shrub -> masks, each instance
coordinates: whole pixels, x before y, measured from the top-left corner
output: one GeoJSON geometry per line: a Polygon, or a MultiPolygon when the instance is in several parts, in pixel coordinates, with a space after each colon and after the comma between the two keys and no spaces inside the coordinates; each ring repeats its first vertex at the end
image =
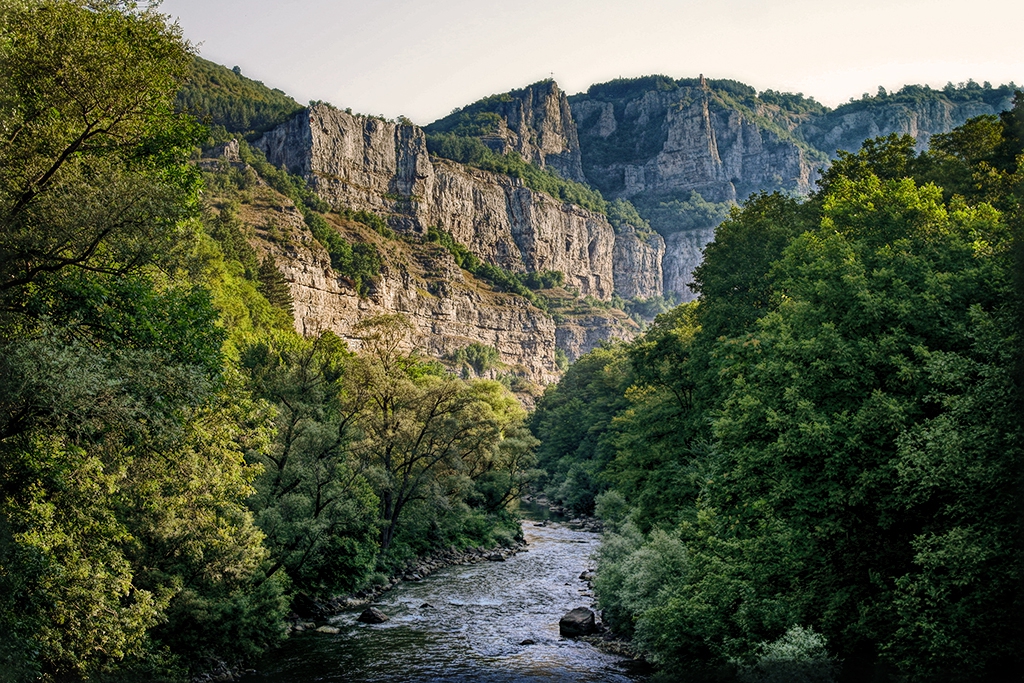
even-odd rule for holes
{"type": "Polygon", "coordinates": [[[738,663],[740,681],[744,683],[832,683],[838,670],[837,661],[827,653],[825,638],[811,629],[793,625],[776,641],[759,643],[756,655],[757,659],[753,664],[738,663]]]}

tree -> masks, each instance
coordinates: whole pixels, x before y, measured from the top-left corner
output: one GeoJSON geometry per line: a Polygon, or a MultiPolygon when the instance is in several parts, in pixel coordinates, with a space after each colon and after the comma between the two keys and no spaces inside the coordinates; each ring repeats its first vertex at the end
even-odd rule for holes
{"type": "MultiPolygon", "coordinates": [[[[510,405],[493,382],[486,391],[448,375],[435,363],[425,363],[416,356],[403,353],[412,325],[401,315],[384,315],[366,320],[357,327],[363,346],[346,378],[347,400],[354,413],[359,408],[358,424],[361,435],[351,446],[369,469],[369,474],[375,481],[380,504],[380,548],[385,552],[390,549],[402,522],[403,514],[410,504],[427,500],[438,487],[444,488],[444,478],[468,474],[476,463],[493,460],[495,451],[504,441],[503,431],[513,426],[505,415],[510,405]]],[[[484,466],[477,473],[491,471],[494,467],[484,466]]]]}
{"type": "Polygon", "coordinates": [[[634,505],[628,516],[620,511],[595,584],[612,628],[630,632],[652,659],[676,671],[737,667],[742,676],[832,676],[837,654],[846,677],[863,678],[880,669],[910,681],[995,679],[1021,667],[1021,519],[1015,486],[1024,480],[1024,454],[1021,450],[1020,309],[1013,287],[1019,256],[1020,166],[1007,166],[1002,150],[1014,140],[1010,117],[976,119],[937,142],[922,158],[905,138],[878,139],[835,163],[814,197],[802,203],[776,196],[757,197],[722,226],[697,275],[701,298],[694,310],[677,309],[631,345],[630,359],[636,381],[625,393],[631,404],[613,419],[615,458],[600,475],[613,480],[615,501],[634,505]],[[928,182],[949,178],[952,191],[928,182]]]}
{"type": "Polygon", "coordinates": [[[274,405],[276,436],[266,448],[250,450],[249,460],[263,467],[249,504],[256,514],[256,521],[266,535],[272,558],[270,576],[283,568],[298,588],[312,592],[353,590],[373,567],[377,549],[374,511],[378,502],[350,448],[360,407],[345,400],[344,380],[352,358],[341,339],[326,331],[310,341],[288,332],[254,342],[242,350],[241,361],[254,394],[274,405]]]}
{"type": "MultiPolygon", "coordinates": [[[[750,634],[769,634],[770,623],[750,620],[784,587],[785,605],[794,618],[821,629],[844,656],[856,659],[889,658],[905,673],[924,680],[953,668],[966,677],[989,675],[1010,659],[1017,637],[994,625],[1007,622],[1014,599],[1013,500],[993,492],[999,482],[1020,480],[1011,381],[1005,365],[1013,336],[1004,305],[1009,298],[1008,241],[998,213],[986,206],[944,205],[939,188],[856,173],[857,178],[835,177],[823,198],[821,228],[796,238],[774,270],[776,286],[783,296],[777,309],[762,317],[751,335],[727,342],[736,348],[723,367],[732,387],[714,426],[728,464],[702,496],[703,533],[721,543],[747,544],[733,566],[755,567],[745,579],[751,589],[740,610],[750,634]],[[986,393],[992,411],[966,422],[961,409],[986,393]],[[959,624],[956,633],[936,625],[946,617],[959,624]],[[948,467],[964,473],[957,480],[945,478],[948,467]]],[[[722,555],[710,540],[697,546],[722,555]]]]}
{"type": "Polygon", "coordinates": [[[270,581],[255,589],[266,550],[244,504],[254,472],[242,459],[247,442],[259,439],[264,427],[257,407],[235,393],[223,372],[222,333],[207,290],[178,277],[177,258],[193,249],[191,218],[197,215],[198,175],[186,162],[199,130],[192,120],[172,114],[171,100],[192,57],[177,28],[153,11],[118,2],[5,2],[0,9],[0,351],[0,626],[0,669],[22,679],[89,677],[132,666],[153,676],[184,672],[199,653],[231,657],[252,653],[280,636],[280,586],[270,581]],[[212,625],[201,614],[219,614],[212,625]]]}
{"type": "Polygon", "coordinates": [[[0,181],[0,253],[0,289],[7,308],[19,308],[19,293],[38,278],[70,267],[118,275],[176,250],[185,219],[197,210],[197,172],[185,163],[200,131],[194,121],[172,114],[171,101],[192,57],[176,26],[167,25],[163,16],[149,10],[118,11],[114,5],[89,6],[86,2],[5,3],[0,41],[0,98],[3,102],[0,181]]]}
{"type": "Polygon", "coordinates": [[[531,430],[541,443],[538,452],[538,465],[546,471],[546,487],[550,496],[583,513],[593,513],[596,496],[607,486],[596,475],[608,465],[614,454],[609,442],[613,418],[629,405],[624,394],[632,379],[624,346],[618,345],[597,348],[580,358],[570,366],[558,385],[549,385],[540,399],[530,421],[531,430]]]}

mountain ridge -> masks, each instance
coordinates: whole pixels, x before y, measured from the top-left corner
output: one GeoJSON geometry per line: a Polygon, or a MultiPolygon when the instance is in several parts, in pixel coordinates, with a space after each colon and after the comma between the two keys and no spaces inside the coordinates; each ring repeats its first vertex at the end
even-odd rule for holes
{"type": "MultiPolygon", "coordinates": [[[[331,329],[346,338],[349,328],[371,313],[401,312],[419,321],[421,344],[436,356],[452,355],[463,342],[496,348],[500,361],[531,382],[547,383],[559,375],[557,356],[571,361],[608,338],[632,338],[641,329],[620,310],[645,311],[650,317],[667,303],[695,298],[688,285],[716,226],[736,204],[757,191],[808,195],[830,155],[807,140],[860,141],[861,132],[936,134],[1009,102],[1012,85],[995,88],[972,83],[939,91],[913,85],[830,109],[803,95],[761,91],[732,80],[653,76],[636,79],[616,79],[568,97],[552,79],[484,98],[422,128],[409,121],[359,115],[321,102],[291,112],[282,92],[266,89],[277,108],[262,118],[228,117],[230,106],[209,113],[215,137],[247,136],[272,164],[295,174],[334,211],[367,214],[407,244],[424,244],[440,233],[487,267],[514,277],[551,272],[566,286],[560,292],[531,294],[522,302],[525,334],[496,319],[480,295],[456,296],[469,274],[457,265],[445,266],[417,246],[395,250],[427,267],[404,266],[393,259],[359,291],[308,248],[289,254],[268,247],[289,281],[298,305],[295,315],[297,330],[331,329]],[[450,312],[454,325],[436,324],[450,312]]],[[[217,102],[244,102],[247,93],[265,86],[212,63],[201,63],[203,79],[227,83],[217,102]]],[[[350,230],[345,239],[366,240],[350,230]]],[[[318,242],[313,233],[298,242],[318,242]]]]}

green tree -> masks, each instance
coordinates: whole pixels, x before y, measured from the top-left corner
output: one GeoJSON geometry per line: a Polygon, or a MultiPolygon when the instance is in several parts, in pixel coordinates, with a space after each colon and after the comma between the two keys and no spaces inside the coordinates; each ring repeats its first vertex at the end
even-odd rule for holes
{"type": "Polygon", "coordinates": [[[409,506],[429,499],[433,492],[464,477],[493,471],[496,466],[509,472],[509,463],[523,462],[521,454],[502,464],[501,448],[512,447],[507,453],[514,455],[522,451],[522,443],[506,444],[503,432],[512,432],[522,417],[509,416],[513,406],[498,383],[469,384],[441,372],[437,366],[403,353],[412,325],[398,314],[370,318],[358,326],[363,346],[346,378],[346,394],[353,411],[359,409],[358,426],[362,436],[352,444],[354,450],[370,470],[380,502],[380,548],[386,552],[391,548],[409,506]]]}
{"type": "Polygon", "coordinates": [[[912,681],[993,679],[1019,668],[1022,646],[1020,577],[1021,521],[1014,485],[1024,481],[1024,455],[1021,451],[1020,314],[1014,271],[1019,263],[1020,167],[1004,162],[1015,117],[974,119],[919,157],[905,138],[879,139],[837,161],[814,196],[803,203],[775,195],[756,197],[721,227],[697,274],[700,302],[662,317],[629,348],[633,384],[623,392],[629,404],[612,418],[614,459],[597,474],[613,484],[598,509],[615,516],[595,587],[611,627],[634,634],[634,644],[677,674],[718,675],[731,667],[743,677],[832,678],[839,655],[844,677],[861,678],[878,671],[912,681]],[[665,553],[668,537],[680,543],[679,554],[665,553]],[[953,191],[928,183],[948,179],[953,191]]]}
{"type": "MultiPolygon", "coordinates": [[[[997,481],[1017,480],[1020,460],[1010,399],[1009,378],[994,348],[1009,349],[1012,337],[1003,312],[1008,296],[1008,241],[998,213],[986,206],[943,205],[939,188],[859,173],[857,178],[834,177],[823,199],[821,228],[796,238],[774,270],[778,289],[784,293],[778,309],[761,318],[754,333],[729,342],[734,348],[723,367],[733,387],[714,426],[729,463],[701,498],[708,524],[697,527],[714,538],[745,543],[745,565],[777,568],[769,583],[761,569],[746,579],[753,590],[736,615],[765,610],[782,586],[791,596],[782,603],[793,617],[818,626],[845,656],[870,659],[898,650],[904,653],[898,664],[904,672],[925,680],[954,665],[966,677],[985,674],[1010,657],[1017,635],[993,636],[994,622],[1004,622],[1013,601],[1012,500],[983,492],[997,481]],[[942,641],[923,639],[921,626],[942,619],[923,595],[943,590],[958,618],[981,620],[942,641]],[[942,565],[956,575],[956,596],[930,570],[942,548],[955,548],[971,557],[984,551],[990,574],[974,564],[942,565]],[[972,438],[964,442],[958,407],[977,391],[992,391],[992,412],[980,417],[972,438]],[[975,390],[950,378],[955,366],[976,377],[993,377],[975,390]],[[966,468],[978,475],[939,484],[944,467],[966,468]],[[924,434],[939,435],[944,435],[925,448],[924,434]],[[963,498],[954,493],[959,485],[972,489],[963,498]],[[989,633],[982,643],[972,634],[989,633]]],[[[770,620],[743,625],[749,634],[769,634],[770,620]]]]}
{"type": "Polygon", "coordinates": [[[607,485],[599,480],[598,473],[606,467],[614,453],[608,441],[614,417],[628,405],[624,392],[632,379],[624,348],[619,345],[597,348],[571,364],[558,385],[549,385],[540,399],[530,421],[531,430],[541,443],[538,452],[538,466],[546,471],[545,485],[550,495],[580,512],[593,513],[596,497],[607,485]]]}
{"type": "Polygon", "coordinates": [[[254,394],[270,402],[275,408],[276,436],[266,448],[249,451],[249,460],[263,468],[249,505],[255,511],[257,523],[265,533],[273,561],[268,575],[283,569],[298,588],[311,592],[335,592],[355,589],[373,567],[377,550],[374,511],[378,503],[350,449],[358,408],[346,402],[343,395],[346,367],[352,359],[343,342],[328,331],[309,341],[287,332],[255,342],[241,350],[241,363],[254,394]]]}
{"type": "Polygon", "coordinates": [[[166,24],[162,16],[150,11],[121,12],[107,7],[91,8],[79,2],[5,4],[0,39],[0,97],[3,101],[0,182],[3,228],[0,234],[0,287],[9,307],[16,308],[18,292],[41,276],[73,266],[95,272],[122,273],[170,252],[181,239],[182,219],[195,214],[199,175],[185,162],[199,129],[186,118],[174,116],[169,103],[191,57],[176,28],[166,24]]]}
{"type": "Polygon", "coordinates": [[[278,586],[253,591],[266,550],[244,504],[254,472],[242,460],[245,443],[262,437],[260,413],[235,394],[223,373],[222,333],[208,291],[179,277],[182,258],[196,247],[193,218],[198,215],[198,173],[186,162],[199,133],[195,122],[172,113],[171,100],[192,57],[177,28],[153,11],[119,3],[52,2],[3,3],[0,13],[0,281],[0,547],[0,660],[18,679],[90,677],[129,666],[156,676],[183,672],[199,653],[241,656],[274,641],[283,607],[278,586]],[[213,629],[189,603],[222,615],[213,629]]]}

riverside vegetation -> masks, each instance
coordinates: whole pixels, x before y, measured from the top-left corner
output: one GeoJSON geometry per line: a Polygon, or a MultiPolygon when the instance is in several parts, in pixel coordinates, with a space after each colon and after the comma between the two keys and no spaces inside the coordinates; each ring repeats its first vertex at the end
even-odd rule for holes
{"type": "MultiPolygon", "coordinates": [[[[409,325],[399,316],[382,316],[363,322],[359,354],[328,332],[304,339],[294,332],[287,286],[271,260],[259,257],[229,203],[216,212],[203,199],[204,183],[216,193],[235,188],[233,177],[201,172],[188,159],[209,134],[188,115],[174,113],[175,94],[194,65],[190,47],[160,13],[119,3],[59,1],[2,3],[0,34],[3,108],[0,177],[0,387],[0,681],[103,679],[179,680],[218,661],[247,660],[282,639],[291,595],[328,595],[380,583],[412,559],[433,549],[512,543],[519,527],[505,510],[530,471],[533,439],[523,426],[526,413],[498,381],[462,381],[429,358],[398,352],[409,325]]],[[[373,276],[373,259],[337,244],[331,259],[373,276]]],[[[309,223],[322,230],[322,217],[291,187],[309,223]]],[[[284,187],[288,178],[264,168],[265,181],[284,187]]],[[[269,111],[238,123],[250,126],[269,111]]],[[[373,227],[373,216],[352,215],[373,227]]]]}
{"type": "MultiPolygon", "coordinates": [[[[456,378],[436,360],[402,350],[409,323],[398,315],[379,315],[360,324],[358,353],[328,331],[304,338],[295,333],[288,283],[239,218],[236,197],[264,183],[291,200],[339,275],[365,295],[382,265],[374,245],[342,238],[334,221],[350,219],[391,240],[390,228],[371,212],[328,209],[302,182],[238,145],[247,170],[190,164],[196,148],[269,127],[299,109],[286,95],[197,58],[176,27],[151,7],[104,0],[11,0],[0,5],[0,464],[0,680],[182,680],[217,663],[249,660],[281,640],[293,596],[327,596],[380,585],[412,561],[440,550],[513,543],[519,526],[506,509],[543,465],[550,495],[581,512],[597,511],[609,525],[595,586],[608,623],[668,670],[752,680],[896,677],[918,680],[994,677],[1020,660],[1020,467],[1020,281],[1022,106],[933,139],[932,151],[917,155],[909,138],[880,139],[838,159],[810,200],[758,195],[722,225],[697,276],[702,301],[667,311],[633,344],[605,346],[576,362],[530,418],[500,382],[456,378]],[[208,129],[180,109],[215,113],[208,129]]],[[[613,224],[648,230],[642,209],[466,140],[455,133],[440,132],[433,150],[509,174],[554,196],[604,210],[613,224]]],[[[426,234],[471,273],[543,305],[537,290],[562,285],[561,272],[514,274],[483,263],[445,232],[426,234]]],[[[691,194],[648,214],[654,228],[679,211],[715,221],[724,208],[691,194]]],[[[477,344],[451,358],[471,376],[493,365],[495,349],[477,344]]],[[[770,92],[767,99],[816,113],[814,102],[770,92]]],[[[749,95],[742,84],[712,82],[737,101],[749,95]]],[[[662,298],[634,303],[638,311],[668,307],[662,298]]]]}
{"type": "Polygon", "coordinates": [[[1022,661],[1021,491],[1024,478],[1021,413],[1024,154],[1024,96],[1018,93],[1013,110],[998,116],[982,116],[947,134],[933,136],[930,150],[917,155],[908,136],[870,140],[857,153],[843,153],[824,174],[817,191],[803,202],[776,193],[753,196],[719,227],[695,276],[700,299],[659,316],[650,330],[631,343],[605,346],[582,358],[540,399],[531,420],[549,496],[582,513],[596,511],[611,527],[599,552],[595,589],[607,623],[679,680],[892,680],[925,681],[1020,680],[1022,661]]]}

